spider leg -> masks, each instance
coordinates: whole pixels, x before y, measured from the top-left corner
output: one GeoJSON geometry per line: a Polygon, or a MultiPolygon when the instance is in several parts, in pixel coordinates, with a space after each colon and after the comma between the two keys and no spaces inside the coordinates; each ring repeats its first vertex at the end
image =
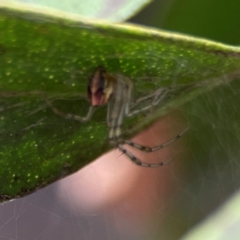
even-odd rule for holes
{"type": "Polygon", "coordinates": [[[139,158],[135,157],[132,153],[128,151],[120,145],[118,145],[118,149],[123,153],[134,163],[139,166],[152,168],[159,167],[163,166],[171,162],[172,161],[173,161],[172,159],[170,160],[165,161],[157,163],[150,163],[142,162],[139,158]]]}
{"type": "Polygon", "coordinates": [[[132,147],[141,150],[139,151],[148,152],[154,152],[166,147],[169,145],[170,145],[176,141],[186,133],[189,129],[189,127],[187,127],[184,131],[180,133],[176,136],[170,140],[163,144],[162,144],[152,147],[145,146],[141,145],[129,140],[120,139],[120,138],[117,140],[119,144],[127,144],[132,147]]]}
{"type": "MultiPolygon", "coordinates": [[[[152,96],[153,100],[152,103],[146,106],[139,109],[127,112],[126,115],[127,117],[131,117],[137,114],[145,112],[150,110],[155,107],[155,106],[159,104],[160,101],[164,99],[169,91],[167,89],[164,93],[162,89],[158,89],[154,94],[150,94],[149,97],[150,99],[152,96]]],[[[142,98],[145,100],[148,98],[146,97],[142,98]]]]}
{"type": "Polygon", "coordinates": [[[150,94],[146,96],[139,98],[135,101],[132,103],[131,104],[131,110],[132,110],[138,106],[138,105],[144,101],[151,99],[155,98],[153,99],[156,99],[165,89],[163,88],[161,88],[159,89],[153,93],[150,94]]]}
{"type": "Polygon", "coordinates": [[[116,118],[113,116],[109,122],[109,140],[112,145],[117,147],[119,143],[118,142],[120,141],[118,141],[121,135],[121,128],[123,120],[124,114],[124,104],[119,110],[117,118],[116,118]]]}
{"type": "Polygon", "coordinates": [[[125,77],[121,75],[117,75],[117,80],[116,85],[114,91],[114,96],[110,102],[108,104],[107,122],[109,129],[110,127],[109,134],[109,139],[112,145],[116,146],[116,139],[120,138],[121,132],[121,128],[126,113],[129,109],[129,104],[131,100],[131,94],[133,85],[129,78],[125,78],[125,77]]]}
{"type": "Polygon", "coordinates": [[[24,103],[18,103],[13,105],[7,106],[0,106],[0,112],[3,112],[11,109],[14,108],[24,105],[24,103]]]}
{"type": "Polygon", "coordinates": [[[185,86],[174,87],[174,89],[172,86],[165,88],[160,88],[155,91],[155,92],[148,95],[144,97],[142,97],[138,99],[130,105],[130,111],[126,112],[126,117],[131,117],[137,114],[142,113],[148,111],[152,109],[160,103],[160,102],[176,92],[177,91],[181,89],[185,89],[187,87],[185,86]],[[144,101],[151,100],[153,101],[146,106],[138,108],[140,109],[135,110],[136,107],[144,101]]]}
{"type": "Polygon", "coordinates": [[[70,120],[75,120],[81,122],[86,122],[90,120],[93,114],[95,109],[94,106],[91,105],[89,108],[87,115],[84,117],[83,117],[69,113],[65,113],[56,108],[52,103],[52,102],[47,99],[44,99],[47,104],[52,110],[55,114],[63,118],[70,120]]]}

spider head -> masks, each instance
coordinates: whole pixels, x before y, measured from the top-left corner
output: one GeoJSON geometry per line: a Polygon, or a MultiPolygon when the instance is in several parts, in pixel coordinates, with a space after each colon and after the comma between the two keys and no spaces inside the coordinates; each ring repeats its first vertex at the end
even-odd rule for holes
{"type": "Polygon", "coordinates": [[[95,71],[91,78],[90,78],[88,86],[88,98],[90,101],[92,106],[98,106],[106,104],[111,98],[113,94],[115,82],[116,82],[115,78],[114,78],[106,72],[106,71],[103,67],[99,66],[95,71]]]}

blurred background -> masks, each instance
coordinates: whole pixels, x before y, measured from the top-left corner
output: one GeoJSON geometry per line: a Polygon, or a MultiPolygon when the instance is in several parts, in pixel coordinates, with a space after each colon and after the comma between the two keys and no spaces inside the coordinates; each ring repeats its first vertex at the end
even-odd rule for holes
{"type": "MultiPolygon", "coordinates": [[[[12,239],[25,240],[75,239],[122,240],[141,240],[152,239],[177,240],[198,223],[202,221],[238,189],[240,177],[239,154],[239,115],[236,103],[240,101],[238,82],[215,90],[199,98],[161,119],[150,128],[134,138],[137,143],[146,143],[151,146],[168,141],[188,126],[192,128],[178,141],[169,147],[153,154],[140,154],[136,151],[130,150],[144,161],[158,162],[174,158],[174,161],[163,167],[155,169],[148,169],[137,167],[128,159],[116,150],[102,157],[78,172],[28,196],[0,206],[0,240],[12,239]]],[[[131,18],[129,22],[210,39],[228,44],[239,45],[240,39],[239,25],[240,21],[240,1],[210,0],[158,0],[151,3],[131,18]]],[[[117,2],[112,0],[113,4],[117,2]]]]}

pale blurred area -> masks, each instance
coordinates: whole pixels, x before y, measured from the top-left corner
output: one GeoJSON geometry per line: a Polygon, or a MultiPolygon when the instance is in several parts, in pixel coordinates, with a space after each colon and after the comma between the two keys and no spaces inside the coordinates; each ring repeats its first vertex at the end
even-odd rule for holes
{"type": "MultiPolygon", "coordinates": [[[[137,166],[118,150],[114,150],[100,158],[75,174],[68,177],[57,183],[57,194],[62,205],[70,211],[77,215],[104,214],[106,219],[106,226],[117,231],[121,239],[148,239],[147,236],[153,236],[157,233],[162,221],[167,213],[173,202],[172,198],[176,192],[176,186],[178,186],[179,172],[178,167],[181,162],[181,155],[184,150],[183,140],[180,139],[171,145],[161,150],[154,153],[143,153],[138,150],[128,147],[128,150],[145,162],[150,163],[163,162],[172,159],[173,161],[164,166],[156,168],[147,168],[137,166]]],[[[185,126],[177,121],[176,114],[166,117],[156,123],[151,127],[140,134],[132,140],[138,143],[149,146],[153,146],[164,143],[170,140],[186,128],[186,123],[185,126]]],[[[182,138],[186,137],[186,133],[182,138]]]]}

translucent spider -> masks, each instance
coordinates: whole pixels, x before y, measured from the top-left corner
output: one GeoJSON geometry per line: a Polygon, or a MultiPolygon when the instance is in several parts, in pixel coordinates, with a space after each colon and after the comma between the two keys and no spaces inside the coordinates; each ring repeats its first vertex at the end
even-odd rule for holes
{"type": "Polygon", "coordinates": [[[155,107],[162,100],[166,97],[167,90],[163,88],[159,89],[153,93],[138,99],[134,103],[131,98],[132,96],[133,84],[130,79],[120,74],[113,76],[107,73],[103,67],[99,66],[95,71],[89,81],[87,92],[91,105],[86,116],[83,117],[69,113],[62,112],[55,107],[53,105],[50,101],[46,99],[47,104],[50,106],[54,113],[66,119],[70,119],[82,122],[86,122],[90,120],[96,107],[103,105],[108,104],[107,119],[107,124],[109,128],[109,133],[108,137],[111,145],[118,148],[122,152],[132,161],[139,166],[148,167],[160,167],[170,162],[171,160],[152,164],[143,162],[129,151],[124,148],[123,145],[127,144],[134,148],[138,149],[145,152],[153,152],[161,149],[173,143],[185,133],[188,129],[188,128],[169,141],[163,144],[152,147],[144,146],[136,143],[132,141],[123,139],[121,136],[122,133],[121,128],[125,117],[131,117],[137,114],[148,111],[155,107]],[[141,103],[150,100],[150,104],[145,105],[137,109],[135,108],[141,103]]]}

